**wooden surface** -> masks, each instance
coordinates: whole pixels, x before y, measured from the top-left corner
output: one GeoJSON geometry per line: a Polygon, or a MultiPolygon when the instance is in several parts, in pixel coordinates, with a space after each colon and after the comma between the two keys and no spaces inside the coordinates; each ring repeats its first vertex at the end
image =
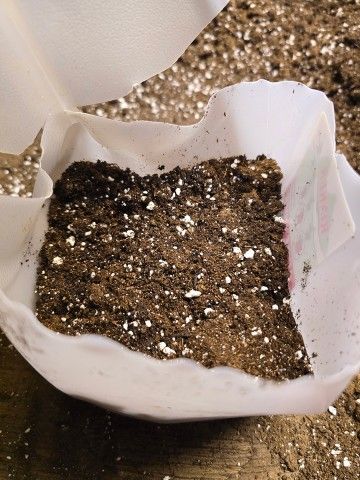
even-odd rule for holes
{"type": "Polygon", "coordinates": [[[96,480],[124,479],[129,480],[144,478],[162,480],[168,476],[173,480],[197,479],[216,480],[234,479],[259,480],[296,477],[282,476],[280,466],[272,459],[266,447],[257,437],[257,418],[186,424],[160,425],[140,421],[110,413],[84,402],[73,399],[56,390],[38,375],[8,343],[5,338],[1,336],[0,354],[0,479],[33,480],[53,479],[96,480]]]}

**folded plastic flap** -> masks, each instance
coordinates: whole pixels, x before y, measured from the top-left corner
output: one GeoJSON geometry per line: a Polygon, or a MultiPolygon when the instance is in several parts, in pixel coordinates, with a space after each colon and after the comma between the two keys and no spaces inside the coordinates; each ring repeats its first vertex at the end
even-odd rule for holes
{"type": "Polygon", "coordinates": [[[0,110],[2,129],[0,133],[0,150],[18,153],[30,144],[43,124],[48,113],[82,105],[108,100],[126,95],[135,83],[140,83],[173,64],[200,31],[208,24],[226,4],[228,0],[183,0],[179,2],[171,0],[109,0],[105,2],[98,0],[67,0],[52,2],[45,0],[11,0],[0,5],[0,110]]]}

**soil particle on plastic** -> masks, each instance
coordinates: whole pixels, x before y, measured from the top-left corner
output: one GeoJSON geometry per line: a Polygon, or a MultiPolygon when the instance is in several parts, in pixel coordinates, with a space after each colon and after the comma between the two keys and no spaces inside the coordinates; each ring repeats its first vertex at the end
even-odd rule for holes
{"type": "Polygon", "coordinates": [[[301,279],[301,286],[303,290],[305,288],[307,284],[307,280],[309,275],[311,271],[311,265],[307,262],[305,262],[303,266],[303,275],[301,279]]]}
{"type": "Polygon", "coordinates": [[[80,162],[72,164],[55,186],[55,195],[50,204],[49,227],[40,255],[37,290],[37,315],[44,324],[53,330],[71,335],[87,333],[103,334],[122,343],[131,349],[162,359],[181,357],[192,358],[207,367],[226,365],[239,368],[250,374],[278,380],[297,377],[310,372],[309,360],[289,305],[287,249],[282,240],[284,225],[276,220],[283,208],[280,191],[282,174],[276,162],[261,156],[251,162],[244,157],[207,161],[187,169],[177,168],[167,173],[142,177],[133,172],[102,162],[80,162]]]}

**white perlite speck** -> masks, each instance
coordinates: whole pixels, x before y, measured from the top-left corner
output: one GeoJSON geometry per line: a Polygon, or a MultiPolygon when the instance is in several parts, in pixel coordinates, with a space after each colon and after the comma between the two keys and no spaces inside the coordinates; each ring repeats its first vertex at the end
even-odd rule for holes
{"type": "Polygon", "coordinates": [[[169,355],[177,353],[172,349],[170,347],[166,346],[162,351],[164,354],[169,355]]]}
{"type": "Polygon", "coordinates": [[[252,337],[253,336],[257,336],[262,334],[262,332],[261,328],[255,327],[254,328],[251,332],[252,337]]]}
{"type": "Polygon", "coordinates": [[[128,230],[124,232],[123,231],[123,235],[127,238],[134,238],[135,234],[136,233],[132,230],[128,230]]]}
{"type": "Polygon", "coordinates": [[[213,309],[209,307],[204,309],[204,313],[207,317],[210,313],[214,312],[214,309],[213,309]]]}
{"type": "Polygon", "coordinates": [[[251,248],[249,249],[244,253],[244,257],[247,259],[253,259],[254,257],[255,251],[251,248]]]}
{"type": "Polygon", "coordinates": [[[241,253],[241,249],[239,247],[235,246],[234,248],[233,246],[233,253],[237,254],[241,253]]]}
{"type": "Polygon", "coordinates": [[[272,254],[272,252],[270,248],[268,247],[267,246],[264,250],[267,255],[271,256],[272,254]]]}
{"type": "Polygon", "coordinates": [[[187,298],[196,298],[200,296],[201,294],[201,292],[200,291],[191,289],[191,290],[186,293],[185,296],[187,298]]]}
{"type": "Polygon", "coordinates": [[[69,245],[73,247],[75,244],[75,237],[73,236],[71,236],[66,239],[66,243],[70,244],[69,245]]]}
{"type": "Polygon", "coordinates": [[[299,360],[303,357],[303,354],[301,350],[299,350],[295,352],[295,357],[298,361],[299,360]]]}
{"type": "Polygon", "coordinates": [[[275,214],[274,219],[274,221],[278,223],[283,223],[281,224],[285,223],[284,219],[280,216],[276,216],[275,214]]]}
{"type": "Polygon", "coordinates": [[[153,325],[152,324],[150,320],[146,320],[145,322],[145,326],[149,328],[153,325]]]}
{"type": "Polygon", "coordinates": [[[331,450],[331,452],[330,450],[331,455],[336,456],[340,455],[342,453],[341,448],[339,444],[335,444],[336,448],[331,450]]]}
{"type": "Polygon", "coordinates": [[[184,229],[180,226],[176,226],[176,229],[179,235],[184,236],[185,236],[186,232],[186,229],[184,229]]]}
{"type": "Polygon", "coordinates": [[[53,258],[52,263],[55,265],[62,265],[63,263],[63,259],[61,257],[57,256],[53,258]]]}
{"type": "Polygon", "coordinates": [[[147,206],[146,209],[151,211],[154,210],[155,206],[155,203],[151,201],[150,201],[147,206]]]}
{"type": "Polygon", "coordinates": [[[185,224],[190,225],[194,225],[194,221],[192,219],[189,215],[185,215],[182,220],[185,224]]]}
{"type": "Polygon", "coordinates": [[[337,414],[337,410],[334,406],[330,405],[328,408],[328,410],[330,413],[331,414],[334,416],[338,415],[337,414]]]}
{"type": "Polygon", "coordinates": [[[272,307],[273,310],[278,310],[279,308],[277,304],[273,304],[272,307]]]}
{"type": "Polygon", "coordinates": [[[348,457],[344,457],[343,461],[343,465],[344,467],[349,468],[351,466],[351,462],[348,459],[348,457]]]}
{"type": "Polygon", "coordinates": [[[230,284],[231,282],[231,278],[228,276],[226,276],[225,279],[226,284],[230,284]]]}
{"type": "Polygon", "coordinates": [[[164,354],[169,355],[177,353],[174,350],[167,346],[165,342],[160,342],[158,345],[159,350],[163,352],[164,354]]]}

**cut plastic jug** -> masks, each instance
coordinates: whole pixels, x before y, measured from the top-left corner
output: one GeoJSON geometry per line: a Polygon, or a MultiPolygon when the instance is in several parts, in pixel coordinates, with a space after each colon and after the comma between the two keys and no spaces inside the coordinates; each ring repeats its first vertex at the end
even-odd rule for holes
{"type": "Polygon", "coordinates": [[[348,165],[344,157],[335,155],[335,123],[332,103],[321,93],[294,82],[258,82],[235,85],[220,91],[211,98],[206,113],[200,122],[189,127],[153,122],[124,123],[76,112],[60,112],[48,117],[43,134],[41,166],[32,198],[0,197],[0,224],[3,228],[0,240],[0,325],[14,346],[41,375],[63,392],[104,406],[118,412],[156,420],[178,421],[266,414],[315,413],[323,411],[342,391],[360,367],[360,237],[354,226],[360,224],[360,214],[357,204],[360,197],[360,178],[348,165]],[[282,195],[286,206],[284,218],[288,225],[286,239],[289,248],[290,268],[291,308],[298,314],[299,328],[312,361],[314,374],[279,383],[260,379],[228,367],[206,368],[189,359],[157,360],[130,350],[115,341],[97,335],[65,336],[49,330],[38,321],[33,312],[38,254],[47,227],[47,207],[54,182],[73,161],[101,159],[142,174],[155,173],[160,162],[168,170],[178,165],[182,167],[213,158],[241,155],[254,158],[261,153],[277,160],[283,171],[282,195]],[[304,265],[310,266],[304,283],[304,265]]]}

